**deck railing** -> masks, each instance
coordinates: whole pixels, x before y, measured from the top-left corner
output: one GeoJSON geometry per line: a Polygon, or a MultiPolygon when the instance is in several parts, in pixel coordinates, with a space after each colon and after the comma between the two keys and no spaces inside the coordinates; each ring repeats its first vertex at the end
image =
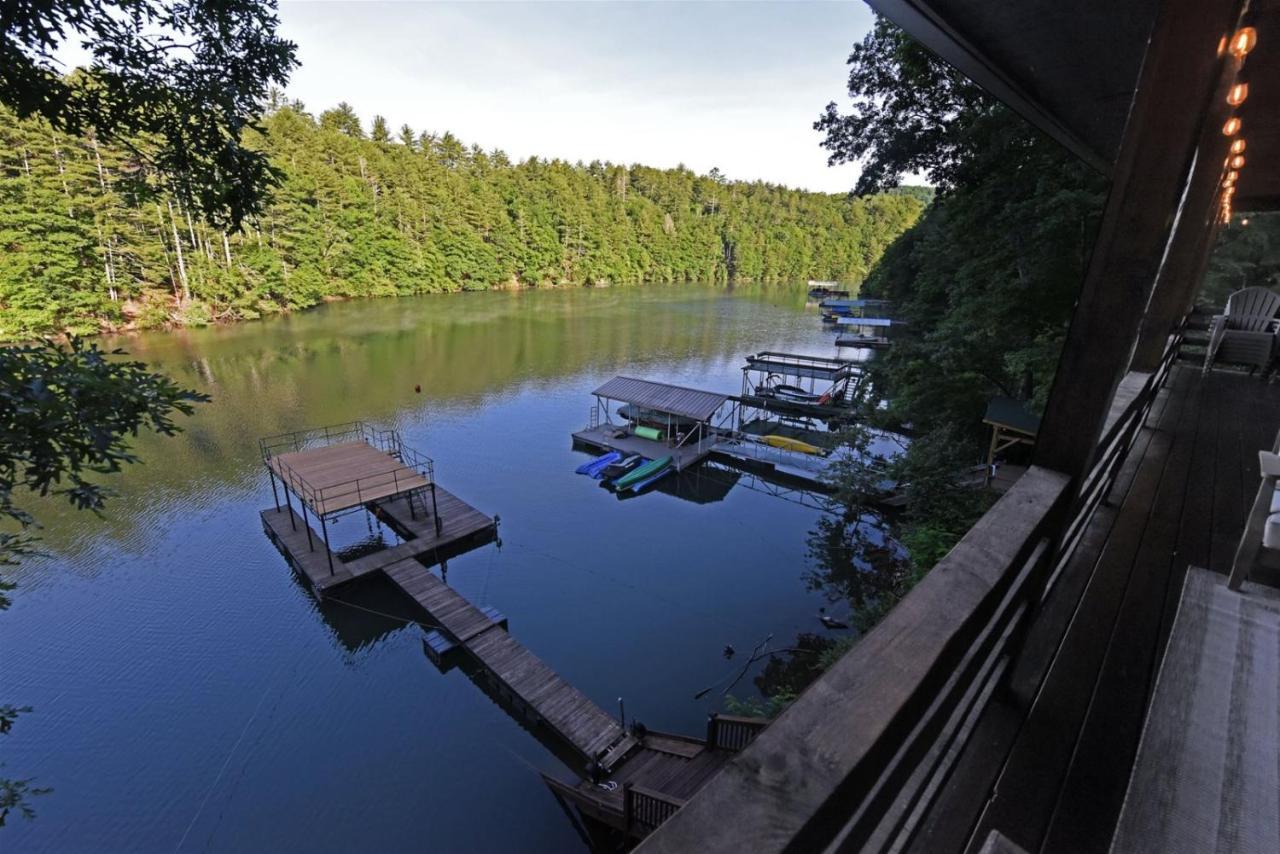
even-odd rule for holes
{"type": "Polygon", "coordinates": [[[708,749],[719,749],[733,751],[738,751],[744,748],[762,731],[769,725],[770,720],[762,718],[736,716],[713,713],[708,717],[706,740],[708,749]]]}
{"type": "Polygon", "coordinates": [[[280,434],[258,440],[263,461],[302,502],[319,515],[325,515],[325,508],[333,506],[364,505],[364,495],[385,495],[385,487],[390,484],[394,494],[400,494],[403,481],[404,491],[415,492],[435,484],[434,461],[404,443],[397,430],[378,429],[361,420],[280,434]],[[320,487],[313,485],[294,469],[282,455],[310,448],[355,441],[362,441],[391,456],[407,468],[368,475],[320,487]]]}
{"type": "Polygon", "coordinates": [[[1185,323],[1171,336],[1157,369],[1151,372],[1129,372],[1119,383],[1102,437],[1099,441],[1093,464],[1083,478],[1068,516],[1064,532],[1058,539],[1053,568],[1046,585],[1046,592],[1051,589],[1059,574],[1073,555],[1095,512],[1108,495],[1175,362],[1183,340],[1185,323]]]}
{"type": "Polygon", "coordinates": [[[685,800],[667,795],[661,792],[630,784],[624,784],[624,821],[629,830],[636,835],[643,836],[658,828],[684,805],[685,800]]]}
{"type": "Polygon", "coordinates": [[[1075,484],[1064,474],[1032,465],[950,552],[873,630],[828,670],[665,825],[642,844],[640,851],[894,850],[909,846],[995,691],[1008,691],[1025,635],[1048,590],[1077,547],[1090,518],[1106,498],[1176,359],[1182,337],[1175,333],[1156,371],[1124,377],[1089,471],[1075,484]]]}

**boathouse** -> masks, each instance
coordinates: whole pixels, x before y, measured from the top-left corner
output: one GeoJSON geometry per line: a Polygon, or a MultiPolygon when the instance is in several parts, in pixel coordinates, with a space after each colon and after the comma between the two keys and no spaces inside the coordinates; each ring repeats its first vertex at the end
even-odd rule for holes
{"type": "Polygon", "coordinates": [[[1203,370],[1206,316],[1190,313],[1219,230],[1235,211],[1280,210],[1280,4],[1273,0],[1136,0],[1127,3],[983,2],[976,0],[870,0],[871,5],[1109,179],[1109,194],[1028,468],[954,549],[899,604],[636,850],[643,852],[1132,852],[1280,850],[1280,767],[1277,763],[1280,668],[1279,574],[1259,557],[1260,513],[1272,506],[1258,455],[1278,446],[1280,383],[1234,370],[1203,370]]]}
{"type": "Polygon", "coordinates": [[[650,460],[670,456],[675,471],[681,471],[699,463],[710,454],[717,440],[717,430],[731,419],[728,395],[649,380],[618,376],[603,384],[593,392],[597,402],[591,407],[588,427],[572,434],[575,444],[599,451],[618,451],[625,454],[638,454],[650,460]]]}

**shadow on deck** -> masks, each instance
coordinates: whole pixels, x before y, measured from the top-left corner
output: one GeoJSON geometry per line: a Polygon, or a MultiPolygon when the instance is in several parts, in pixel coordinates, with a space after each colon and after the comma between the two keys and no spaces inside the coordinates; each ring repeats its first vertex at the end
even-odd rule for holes
{"type": "Polygon", "coordinates": [[[1280,426],[1280,386],[1226,370],[1203,375],[1197,368],[1179,366],[1171,373],[1112,490],[1085,532],[1085,539],[1030,630],[1009,697],[997,697],[982,714],[953,774],[910,847],[917,851],[976,851],[994,829],[1029,852],[1104,852],[1109,848],[1130,777],[1149,702],[1189,566],[1204,567],[1223,577],[1228,573],[1259,478],[1257,451],[1270,447],[1280,426]],[[1018,687],[1038,684],[1028,709],[1018,687]]]}

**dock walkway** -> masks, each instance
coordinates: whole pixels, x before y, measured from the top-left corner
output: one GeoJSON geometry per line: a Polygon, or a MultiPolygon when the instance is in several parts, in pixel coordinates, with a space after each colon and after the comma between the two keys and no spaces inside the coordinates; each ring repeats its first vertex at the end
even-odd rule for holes
{"type": "Polygon", "coordinates": [[[619,722],[571,685],[534,654],[512,638],[502,626],[439,579],[415,559],[409,558],[383,567],[382,571],[421,605],[434,621],[447,632],[458,645],[478,661],[514,697],[520,700],[549,728],[588,762],[598,761],[604,766],[613,749],[624,745],[629,739],[619,722]]]}

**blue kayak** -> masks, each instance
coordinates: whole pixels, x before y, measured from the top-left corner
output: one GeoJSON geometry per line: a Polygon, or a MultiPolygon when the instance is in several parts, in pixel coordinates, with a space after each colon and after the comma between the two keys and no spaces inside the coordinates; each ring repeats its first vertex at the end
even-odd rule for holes
{"type": "Polygon", "coordinates": [[[622,459],[623,455],[617,451],[611,451],[601,456],[581,465],[575,470],[577,474],[587,475],[598,479],[605,468],[610,465],[622,459]]]}

